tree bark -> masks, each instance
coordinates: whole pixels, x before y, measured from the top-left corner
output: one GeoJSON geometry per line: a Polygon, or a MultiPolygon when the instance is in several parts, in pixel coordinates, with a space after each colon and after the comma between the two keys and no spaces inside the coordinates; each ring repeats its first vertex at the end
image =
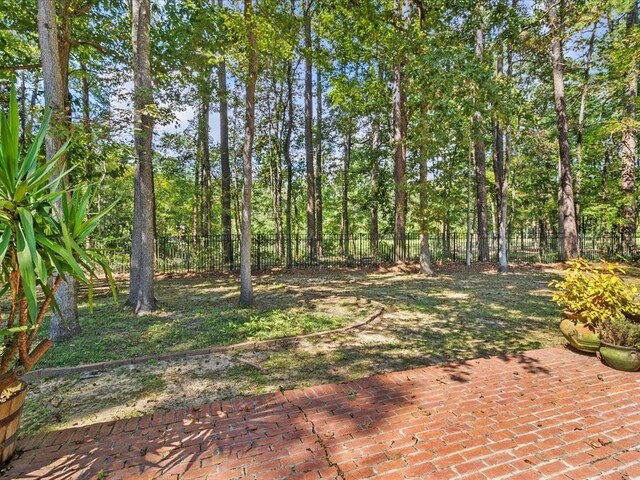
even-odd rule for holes
{"type": "MultiPolygon", "coordinates": [[[[508,177],[508,170],[504,144],[503,131],[500,120],[496,118],[494,133],[494,169],[496,200],[496,210],[498,237],[498,256],[499,262],[498,273],[507,273],[508,268],[507,249],[507,231],[506,227],[507,217],[508,177]]],[[[503,55],[501,50],[497,57],[497,74],[498,78],[503,77],[503,55]]]]}
{"type": "Polygon", "coordinates": [[[573,259],[579,256],[577,229],[573,191],[573,182],[571,169],[570,152],[566,103],[564,89],[564,63],[562,42],[559,29],[558,7],[554,0],[550,0],[548,12],[551,35],[551,55],[553,74],[554,97],[557,123],[560,166],[560,184],[562,192],[560,206],[562,214],[564,230],[563,253],[563,260],[573,259]]]}
{"type": "Polygon", "coordinates": [[[316,230],[317,252],[318,256],[322,257],[323,251],[323,209],[322,186],[322,117],[323,113],[322,108],[322,76],[318,65],[316,65],[316,130],[315,147],[316,151],[315,176],[315,218],[316,230]]]}
{"type": "Polygon", "coordinates": [[[465,255],[465,265],[470,267],[472,258],[472,232],[473,224],[472,201],[472,178],[474,167],[474,143],[472,139],[469,143],[468,152],[467,179],[467,194],[466,217],[466,232],[465,255]]]}
{"type": "Polygon", "coordinates": [[[304,121],[305,131],[304,135],[306,166],[307,202],[306,208],[307,232],[309,253],[312,260],[316,258],[316,244],[315,239],[316,231],[315,212],[316,214],[315,201],[315,182],[313,148],[313,125],[312,86],[312,61],[311,14],[310,10],[311,0],[304,0],[303,9],[304,28],[305,68],[304,105],[304,121]]]}
{"type": "Polygon", "coordinates": [[[348,208],[349,180],[349,175],[351,159],[352,139],[350,128],[345,135],[344,147],[343,168],[342,203],[341,201],[341,228],[340,245],[342,253],[345,258],[349,258],[349,240],[350,230],[348,208]]]}
{"type": "Polygon", "coordinates": [[[153,104],[153,88],[151,76],[150,41],[151,0],[132,0],[132,32],[134,91],[134,141],[137,160],[134,184],[134,209],[130,279],[130,289],[128,304],[134,308],[134,312],[139,315],[155,310],[156,300],[154,296],[155,218],[154,179],[152,153],[154,120],[148,112],[149,106],[153,104]]]}
{"type": "MultiPolygon", "coordinates": [[[[635,191],[637,152],[637,135],[635,123],[636,119],[636,105],[638,89],[638,65],[633,62],[627,74],[623,103],[624,113],[621,154],[622,158],[622,172],[621,185],[623,197],[622,218],[622,231],[623,239],[634,260],[638,258],[638,249],[636,243],[636,210],[635,191]]],[[[632,8],[627,14],[627,31],[632,29],[638,24],[638,8],[637,1],[634,1],[632,8]]]]}
{"type": "Polygon", "coordinates": [[[293,263],[292,240],[293,231],[292,230],[292,208],[293,168],[291,154],[291,143],[294,121],[294,107],[293,90],[294,86],[293,69],[292,61],[289,61],[287,68],[287,118],[285,126],[285,131],[283,153],[285,161],[287,174],[287,187],[285,212],[286,220],[286,251],[287,267],[291,267],[293,263]]]}
{"type": "MultiPolygon", "coordinates": [[[[38,0],[38,12],[37,16],[45,98],[45,104],[52,110],[52,127],[49,131],[45,142],[47,159],[51,159],[61,147],[69,129],[66,105],[67,98],[68,52],[62,44],[68,43],[68,36],[62,39],[61,44],[57,22],[55,4],[54,0],[38,0]],[[61,47],[63,51],[61,56],[61,47]]],[[[54,295],[60,311],[52,313],[50,325],[49,337],[53,342],[76,336],[81,330],[78,317],[77,300],[77,288],[75,279],[67,276],[54,295]]],[[[58,172],[64,171],[66,163],[66,156],[59,158],[58,172]]],[[[63,33],[68,35],[69,31],[65,29],[63,33]]]]}
{"type": "Polygon", "coordinates": [[[253,0],[244,0],[244,16],[247,30],[248,52],[248,74],[245,93],[245,121],[243,153],[243,173],[241,238],[240,265],[240,304],[244,306],[250,306],[254,303],[251,273],[251,249],[252,237],[251,226],[252,204],[252,165],[253,143],[255,132],[255,93],[258,67],[257,48],[257,41],[255,29],[255,22],[253,8],[253,0]]]}
{"type": "Polygon", "coordinates": [[[379,220],[379,166],[380,144],[380,120],[379,115],[375,114],[372,122],[371,141],[372,154],[371,155],[370,198],[370,248],[372,257],[376,257],[378,252],[379,220]]]}
{"type": "Polygon", "coordinates": [[[211,96],[208,89],[209,75],[207,75],[207,87],[201,92],[200,99],[200,111],[198,117],[198,150],[199,162],[201,167],[200,174],[200,221],[201,228],[199,233],[204,237],[209,237],[211,230],[211,176],[210,153],[209,138],[210,124],[209,120],[211,96]]]}
{"type": "MultiPolygon", "coordinates": [[[[474,140],[474,150],[476,182],[476,201],[477,223],[478,251],[478,261],[485,262],[489,260],[488,226],[487,203],[486,170],[486,159],[484,143],[483,120],[482,114],[478,108],[474,114],[473,118],[474,140]]],[[[484,46],[483,28],[478,28],[476,31],[475,50],[476,56],[481,60],[483,56],[484,46]]]]}
{"type": "Polygon", "coordinates": [[[201,218],[200,214],[201,184],[200,177],[202,168],[201,167],[201,162],[199,142],[200,140],[199,135],[197,135],[196,149],[196,153],[194,161],[193,197],[192,212],[192,225],[191,234],[193,238],[197,237],[201,228],[201,218]]]}
{"type": "Polygon", "coordinates": [[[419,218],[420,226],[420,263],[421,273],[428,276],[433,275],[433,271],[431,267],[429,240],[428,207],[428,169],[426,148],[421,149],[419,170],[420,192],[419,202],[420,212],[419,218]]]}
{"type": "MultiPolygon", "coordinates": [[[[395,151],[394,156],[394,204],[395,212],[394,227],[395,261],[405,261],[405,218],[407,206],[406,171],[406,146],[407,130],[406,103],[406,90],[404,76],[404,66],[405,60],[402,53],[397,53],[394,59],[393,68],[393,138],[395,151]]],[[[404,30],[405,16],[405,0],[394,0],[394,14],[397,30],[404,30]]]]}
{"type": "MultiPolygon", "coordinates": [[[[231,202],[231,184],[232,178],[230,166],[229,151],[228,100],[228,94],[226,76],[226,66],[224,58],[218,66],[217,72],[218,76],[220,125],[220,150],[221,172],[221,216],[223,247],[223,257],[225,265],[230,269],[233,263],[232,221],[231,202]]],[[[223,7],[223,0],[218,0],[218,6],[223,7]]]]}

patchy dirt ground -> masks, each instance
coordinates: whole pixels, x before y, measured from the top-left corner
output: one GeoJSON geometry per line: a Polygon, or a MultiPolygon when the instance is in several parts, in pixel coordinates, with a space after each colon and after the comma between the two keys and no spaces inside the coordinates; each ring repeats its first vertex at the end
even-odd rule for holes
{"type": "Polygon", "coordinates": [[[411,266],[373,271],[334,271],[274,272],[256,279],[259,285],[278,284],[281,288],[263,291],[262,303],[295,301],[333,316],[346,316],[345,324],[364,318],[379,304],[384,305],[384,313],[367,326],[347,332],[300,340],[262,350],[208,355],[115,368],[106,372],[89,373],[32,382],[23,421],[23,435],[46,430],[82,425],[144,414],[155,410],[190,406],[235,396],[256,394],[316,384],[340,381],[435,363],[559,345],[564,343],[556,328],[559,310],[550,299],[549,281],[560,273],[554,268],[517,267],[507,275],[498,275],[492,269],[456,267],[439,269],[436,276],[428,278],[416,274],[411,266]]]}

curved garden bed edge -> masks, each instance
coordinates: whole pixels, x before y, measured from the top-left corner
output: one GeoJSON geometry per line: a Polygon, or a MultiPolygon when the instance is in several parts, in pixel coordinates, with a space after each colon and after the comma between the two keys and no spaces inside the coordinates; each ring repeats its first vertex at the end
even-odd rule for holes
{"type": "Polygon", "coordinates": [[[215,353],[231,353],[236,351],[251,350],[255,351],[270,348],[274,346],[280,346],[289,345],[303,339],[316,337],[344,332],[362,327],[367,325],[382,315],[385,307],[379,303],[374,312],[361,321],[340,328],[301,335],[276,338],[257,341],[249,341],[231,345],[181,351],[145,356],[87,364],[70,367],[54,367],[31,371],[22,376],[22,379],[28,382],[44,379],[59,377],[81,373],[102,371],[123,366],[144,364],[153,361],[159,361],[179,359],[215,353]]]}

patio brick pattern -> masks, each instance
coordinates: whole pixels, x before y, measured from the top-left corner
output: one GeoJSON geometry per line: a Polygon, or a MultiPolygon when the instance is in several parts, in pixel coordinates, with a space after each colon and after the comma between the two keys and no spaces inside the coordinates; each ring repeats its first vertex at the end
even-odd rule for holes
{"type": "Polygon", "coordinates": [[[1,478],[38,479],[169,479],[173,480],[288,479],[500,479],[640,479],[640,374],[618,372],[603,365],[595,358],[559,348],[553,348],[379,375],[345,383],[316,386],[257,397],[245,398],[49,433],[20,440],[20,454],[1,478]]]}

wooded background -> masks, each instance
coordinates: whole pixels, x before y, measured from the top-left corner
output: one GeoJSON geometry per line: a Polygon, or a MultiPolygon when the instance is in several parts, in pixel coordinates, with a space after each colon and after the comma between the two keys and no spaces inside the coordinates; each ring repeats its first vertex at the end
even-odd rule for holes
{"type": "MultiPolygon", "coordinates": [[[[323,237],[334,236],[343,255],[354,235],[391,236],[399,246],[406,235],[420,235],[420,261],[428,271],[428,235],[444,245],[456,236],[494,238],[501,267],[506,268],[507,239],[522,236],[559,239],[565,259],[578,256],[578,235],[621,236],[627,253],[636,256],[637,85],[640,32],[636,0],[497,0],[475,1],[449,0],[243,0],[179,0],[168,2],[101,0],[0,0],[0,95],[4,100],[12,83],[18,86],[24,139],[32,135],[44,104],[47,76],[40,53],[46,26],[55,23],[66,121],[59,127],[74,140],[65,161],[74,167],[68,185],[89,181],[97,186],[96,208],[119,201],[93,241],[109,244],[131,238],[132,230],[151,227],[156,237],[223,237],[218,248],[228,260],[242,229],[243,206],[252,206],[250,231],[268,236],[285,260],[294,235],[307,237],[310,258],[322,257],[323,237]],[[134,226],[134,176],[139,186],[138,228],[134,226]],[[40,42],[36,19],[49,4],[56,11],[40,22],[40,42]],[[135,144],[132,133],[134,117],[137,125],[135,144]]],[[[487,241],[471,243],[475,260],[494,259],[487,241]]],[[[402,251],[396,249],[392,259],[403,259],[402,251]]]]}

